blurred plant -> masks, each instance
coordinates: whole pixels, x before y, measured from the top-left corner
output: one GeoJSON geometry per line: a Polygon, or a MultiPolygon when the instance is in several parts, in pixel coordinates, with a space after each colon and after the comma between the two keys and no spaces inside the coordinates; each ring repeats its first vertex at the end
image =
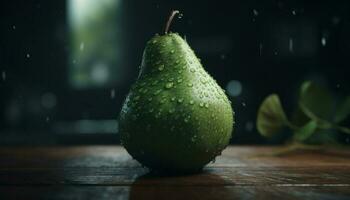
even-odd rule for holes
{"type": "Polygon", "coordinates": [[[333,98],[330,92],[327,88],[310,81],[306,81],[301,85],[298,102],[298,106],[289,120],[284,111],[279,98],[277,94],[272,94],[266,97],[260,106],[257,117],[257,128],[260,134],[268,138],[272,138],[277,136],[282,133],[282,129],[287,128],[293,132],[289,138],[288,142],[298,148],[307,146],[302,144],[313,144],[313,145],[337,143],[334,131],[343,133],[350,134],[350,129],[339,124],[350,115],[350,96],[348,96],[339,104],[335,106],[333,98]]]}

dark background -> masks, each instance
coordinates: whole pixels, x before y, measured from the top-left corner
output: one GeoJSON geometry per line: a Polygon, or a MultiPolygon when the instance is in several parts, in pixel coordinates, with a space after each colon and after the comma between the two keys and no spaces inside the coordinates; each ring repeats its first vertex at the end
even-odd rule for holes
{"type": "Polygon", "coordinates": [[[183,14],[183,18],[174,20],[171,29],[185,37],[202,61],[205,68],[218,82],[223,89],[228,89],[228,83],[241,83],[242,92],[230,96],[237,117],[234,135],[231,142],[243,144],[261,144],[270,142],[258,135],[255,126],[257,109],[264,97],[271,93],[278,93],[286,110],[291,111],[295,105],[299,85],[305,80],[316,80],[326,85],[335,93],[337,98],[350,93],[349,89],[350,43],[350,1],[284,1],[270,0],[260,1],[256,0],[226,1],[190,1],[186,0],[166,1],[156,1],[120,0],[117,28],[121,33],[124,44],[120,49],[123,56],[115,65],[124,70],[123,81],[115,81],[108,85],[78,89],[69,84],[69,69],[71,65],[71,32],[68,25],[67,9],[68,1],[2,1],[0,8],[0,145],[21,144],[55,144],[118,143],[117,118],[123,101],[131,84],[135,81],[145,43],[156,33],[162,33],[167,18],[172,9],[179,9],[183,14]]]}

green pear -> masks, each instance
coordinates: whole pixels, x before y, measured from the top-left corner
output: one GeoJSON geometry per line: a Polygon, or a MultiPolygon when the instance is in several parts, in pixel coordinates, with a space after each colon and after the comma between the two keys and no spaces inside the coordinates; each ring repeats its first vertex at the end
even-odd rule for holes
{"type": "Polygon", "coordinates": [[[148,41],[144,51],[138,79],[132,86],[123,105],[119,118],[121,142],[131,156],[145,166],[153,170],[175,173],[190,173],[199,171],[207,164],[218,156],[229,143],[233,129],[234,119],[234,114],[229,101],[224,92],[216,82],[204,69],[195,54],[186,41],[181,38],[177,33],[167,33],[170,23],[168,23],[165,35],[156,35],[148,41]]]}

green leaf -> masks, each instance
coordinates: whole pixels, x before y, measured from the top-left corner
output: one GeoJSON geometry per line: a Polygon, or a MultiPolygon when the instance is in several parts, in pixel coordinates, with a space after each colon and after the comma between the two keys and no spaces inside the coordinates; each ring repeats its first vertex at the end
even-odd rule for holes
{"type": "Polygon", "coordinates": [[[331,129],[321,129],[317,128],[317,132],[316,133],[311,135],[307,140],[303,141],[304,144],[321,145],[334,145],[339,143],[339,135],[335,130],[331,129]]]}
{"type": "Polygon", "coordinates": [[[350,113],[350,96],[347,96],[345,100],[338,106],[336,111],[334,120],[337,124],[338,123],[344,120],[350,113]]]}
{"type": "Polygon", "coordinates": [[[299,101],[299,105],[302,111],[309,117],[314,120],[319,121],[330,119],[332,112],[333,104],[333,100],[331,95],[328,89],[325,87],[318,85],[313,82],[309,81],[307,81],[302,84],[301,88],[299,101]]]}
{"type": "Polygon", "coordinates": [[[335,129],[343,133],[350,134],[350,128],[345,127],[341,126],[337,126],[336,124],[335,129]]]}
{"type": "Polygon", "coordinates": [[[267,97],[264,100],[260,106],[257,117],[257,128],[258,130],[261,134],[262,135],[266,137],[271,137],[280,131],[283,127],[284,126],[288,125],[288,121],[286,116],[281,105],[279,97],[275,94],[272,94],[267,97]]]}
{"type": "Polygon", "coordinates": [[[312,120],[311,120],[303,126],[295,131],[293,136],[294,140],[299,141],[297,142],[302,142],[309,138],[315,131],[317,127],[317,122],[312,120]]]}

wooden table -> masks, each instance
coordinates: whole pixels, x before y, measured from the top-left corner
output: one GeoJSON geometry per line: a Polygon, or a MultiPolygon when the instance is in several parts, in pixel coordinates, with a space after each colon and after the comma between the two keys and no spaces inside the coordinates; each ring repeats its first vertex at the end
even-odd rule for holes
{"type": "Polygon", "coordinates": [[[74,147],[24,147],[18,148],[4,147],[0,148],[0,199],[110,199],[185,199],[272,199],[350,199],[350,151],[345,150],[339,151],[330,150],[326,152],[311,151],[294,153],[280,157],[266,156],[256,156],[259,154],[274,151],[280,147],[264,147],[240,146],[227,148],[217,160],[206,167],[203,173],[194,175],[169,177],[149,174],[147,169],[143,168],[127,154],[123,148],[118,146],[76,146],[74,147]]]}

